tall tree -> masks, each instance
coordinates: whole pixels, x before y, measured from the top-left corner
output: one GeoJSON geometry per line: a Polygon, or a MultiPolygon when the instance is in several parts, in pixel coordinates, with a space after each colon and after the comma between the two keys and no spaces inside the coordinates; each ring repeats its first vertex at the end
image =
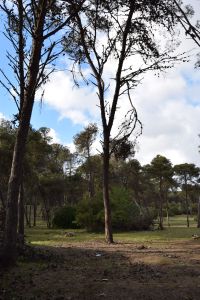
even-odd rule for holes
{"type": "Polygon", "coordinates": [[[191,184],[195,184],[197,179],[199,178],[200,173],[200,169],[193,164],[184,163],[184,164],[175,165],[174,168],[175,175],[179,177],[178,178],[180,184],[183,191],[185,191],[185,200],[187,219],[187,227],[191,226],[190,225],[189,220],[190,209],[189,208],[189,200],[188,185],[191,184]]]}
{"type": "Polygon", "coordinates": [[[163,204],[165,197],[165,196],[168,191],[168,182],[172,182],[173,170],[170,160],[163,156],[159,155],[158,155],[150,162],[152,163],[148,166],[148,170],[151,175],[152,180],[154,180],[154,184],[158,186],[157,187],[159,198],[159,229],[163,230],[163,204]]]}
{"type": "Polygon", "coordinates": [[[192,6],[190,5],[183,6],[185,5],[181,2],[176,0],[174,0],[174,2],[176,6],[175,15],[179,22],[181,24],[185,31],[185,34],[191,38],[199,48],[200,46],[200,23],[199,19],[196,23],[197,24],[192,24],[192,22],[190,19],[190,17],[194,15],[195,13],[192,6]]]}
{"type": "MultiPolygon", "coordinates": [[[[47,66],[51,64],[58,56],[60,51],[57,46],[60,41],[60,37],[56,37],[56,33],[62,30],[70,21],[74,14],[81,8],[83,1],[69,1],[27,0],[22,0],[14,1],[2,0],[0,6],[1,10],[3,11],[7,20],[7,26],[4,33],[10,42],[12,47],[12,52],[8,56],[12,70],[16,76],[16,80],[13,84],[2,69],[1,73],[6,81],[5,84],[1,79],[1,83],[13,97],[17,105],[19,112],[16,118],[18,122],[18,126],[13,155],[11,171],[8,186],[7,201],[6,226],[5,227],[2,260],[8,264],[15,262],[16,256],[17,219],[17,206],[19,190],[20,186],[23,160],[25,153],[25,148],[32,112],[36,90],[44,84],[48,78],[49,72],[47,66]]],[[[51,73],[54,68],[50,68],[51,73]]]]}
{"type": "MultiPolygon", "coordinates": [[[[173,11],[175,7],[173,1],[105,1],[101,0],[95,1],[87,1],[87,7],[75,15],[74,22],[74,31],[70,32],[66,37],[65,47],[68,52],[77,65],[79,69],[86,64],[90,67],[92,74],[88,78],[84,78],[88,83],[92,83],[97,90],[101,115],[103,134],[102,147],[103,145],[103,195],[105,215],[105,237],[107,242],[112,243],[113,239],[111,221],[111,213],[109,193],[109,163],[112,150],[110,146],[114,138],[111,138],[112,131],[117,109],[119,105],[119,100],[125,96],[129,99],[130,109],[122,122],[117,135],[117,141],[127,139],[132,133],[135,128],[138,121],[137,113],[131,99],[131,90],[135,88],[140,81],[143,74],[150,70],[158,71],[172,66],[174,61],[177,57],[170,55],[170,49],[160,47],[155,38],[155,30],[159,27],[166,28],[169,34],[173,32],[174,18],[168,11],[173,11]],[[111,76],[107,74],[106,69],[111,60],[113,60],[113,71],[111,76]]],[[[75,79],[76,72],[73,72],[75,79]]],[[[80,72],[83,75],[87,72],[80,72]]]]}
{"type": "Polygon", "coordinates": [[[97,135],[98,129],[96,124],[90,124],[86,127],[85,127],[83,131],[74,136],[74,143],[78,153],[82,156],[83,156],[87,163],[85,166],[88,170],[87,169],[88,181],[88,190],[90,198],[92,198],[94,195],[94,181],[92,177],[92,173],[91,154],[92,146],[95,140],[97,135]]]}

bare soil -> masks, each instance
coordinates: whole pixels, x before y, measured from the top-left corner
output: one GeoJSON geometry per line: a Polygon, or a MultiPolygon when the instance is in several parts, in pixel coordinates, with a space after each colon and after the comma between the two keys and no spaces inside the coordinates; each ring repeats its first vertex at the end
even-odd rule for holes
{"type": "Polygon", "coordinates": [[[200,300],[200,240],[194,240],[183,242],[172,242],[158,243],[154,242],[146,244],[124,243],[119,242],[112,245],[108,245],[100,241],[80,243],[72,243],[69,236],[68,241],[56,247],[42,247],[42,251],[48,251],[51,258],[46,260],[41,258],[32,260],[32,261],[21,258],[16,267],[6,271],[0,271],[0,299],[8,300],[13,299],[21,299],[25,300],[34,299],[39,299],[43,300],[50,299],[61,300],[84,299],[93,300],[97,299],[150,300],[200,300]]]}

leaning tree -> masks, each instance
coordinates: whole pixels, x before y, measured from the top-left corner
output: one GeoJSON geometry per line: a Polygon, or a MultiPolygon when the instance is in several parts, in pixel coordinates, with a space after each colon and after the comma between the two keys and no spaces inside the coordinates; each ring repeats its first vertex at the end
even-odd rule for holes
{"type": "Polygon", "coordinates": [[[22,168],[25,152],[25,148],[36,91],[47,81],[49,75],[53,70],[53,63],[60,53],[61,50],[58,48],[61,38],[60,32],[67,26],[73,17],[81,8],[85,0],[64,1],[42,0],[3,0],[0,4],[0,8],[3,15],[3,19],[6,23],[4,33],[11,45],[12,51],[7,54],[8,61],[14,76],[13,82],[4,70],[0,70],[2,76],[0,82],[12,96],[18,108],[18,114],[16,115],[17,129],[12,164],[8,186],[7,200],[6,224],[5,228],[2,258],[8,264],[14,262],[16,258],[17,220],[17,204],[22,175],[22,168]]]}
{"type": "Polygon", "coordinates": [[[80,12],[76,13],[71,24],[72,31],[66,34],[66,40],[64,43],[64,47],[74,62],[72,70],[75,82],[77,82],[77,71],[81,74],[86,84],[92,84],[97,93],[98,97],[102,123],[103,171],[103,195],[105,215],[105,237],[107,242],[112,243],[113,239],[111,221],[111,213],[109,193],[109,166],[110,156],[112,152],[111,141],[113,146],[115,139],[118,143],[127,141],[139,122],[136,110],[131,99],[132,94],[131,92],[138,84],[141,80],[143,75],[148,71],[155,71],[155,73],[173,66],[174,62],[178,57],[173,54],[173,42],[174,33],[173,29],[176,21],[173,17],[173,13],[175,9],[175,5],[174,1],[148,1],[144,0],[140,1],[123,0],[117,1],[89,0],[80,12]],[[117,109],[119,109],[119,105],[125,103],[126,98],[129,102],[129,107],[116,135],[112,132],[117,109]],[[168,41],[166,44],[159,41],[159,36],[158,32],[162,30],[165,32],[168,41]]]}

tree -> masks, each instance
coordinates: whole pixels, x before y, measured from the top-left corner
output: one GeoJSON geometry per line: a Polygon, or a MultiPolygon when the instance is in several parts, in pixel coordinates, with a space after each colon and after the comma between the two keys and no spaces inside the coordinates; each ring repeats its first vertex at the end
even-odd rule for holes
{"type": "Polygon", "coordinates": [[[200,199],[199,197],[198,203],[198,207],[197,220],[197,228],[200,228],[200,199]]]}
{"type": "Polygon", "coordinates": [[[199,21],[194,25],[191,23],[190,18],[190,17],[194,15],[194,11],[191,5],[186,5],[184,8],[182,3],[179,1],[174,0],[176,7],[175,15],[177,19],[182,26],[185,31],[185,34],[190,36],[193,41],[195,42],[198,47],[200,47],[200,25],[199,21]]]}
{"type": "Polygon", "coordinates": [[[7,184],[9,177],[10,170],[12,159],[12,154],[14,145],[15,133],[16,133],[15,128],[14,128],[12,123],[3,119],[1,120],[0,118],[0,172],[0,223],[1,223],[0,227],[3,232],[5,225],[6,203],[7,188],[7,184]]]}
{"type": "Polygon", "coordinates": [[[94,195],[94,182],[92,176],[91,154],[91,148],[96,138],[98,131],[97,125],[95,124],[90,124],[86,127],[85,127],[83,131],[74,136],[74,143],[77,150],[80,155],[84,157],[85,160],[86,158],[87,164],[84,166],[87,167],[88,183],[88,190],[90,198],[92,198],[94,195]]]}
{"type": "Polygon", "coordinates": [[[159,198],[159,229],[163,230],[163,201],[167,193],[170,181],[171,183],[172,181],[173,171],[171,162],[166,157],[159,155],[157,155],[151,162],[151,163],[148,167],[148,171],[151,175],[152,180],[154,180],[154,183],[157,187],[159,198]]]}
{"type": "MultiPolygon", "coordinates": [[[[172,11],[175,7],[172,1],[158,1],[154,2],[142,1],[114,1],[110,2],[100,1],[87,1],[87,7],[75,15],[74,24],[74,30],[67,34],[64,44],[66,50],[77,65],[79,70],[87,65],[90,69],[92,73],[88,78],[84,78],[88,85],[90,82],[96,88],[100,107],[103,135],[102,145],[103,147],[103,195],[105,214],[105,237],[107,242],[113,243],[110,201],[109,196],[109,164],[111,152],[111,140],[116,139],[119,141],[126,140],[132,134],[138,123],[138,118],[136,110],[131,99],[131,90],[135,88],[141,79],[141,75],[151,70],[158,71],[172,66],[177,57],[170,55],[170,48],[162,49],[156,42],[154,33],[156,26],[166,28],[168,32],[173,32],[174,19],[172,15],[167,12],[166,8],[172,11]],[[128,97],[130,104],[130,109],[122,122],[117,135],[115,138],[111,137],[111,133],[120,99],[124,96],[128,97]],[[112,58],[114,72],[111,76],[107,76],[106,71],[106,67],[112,58]],[[134,66],[134,61],[137,61],[134,66]]],[[[73,72],[76,83],[76,72],[73,72]]],[[[80,71],[83,76],[84,72],[80,71]]]]}
{"type": "MultiPolygon", "coordinates": [[[[174,0],[174,5],[175,3],[176,8],[174,12],[174,16],[181,25],[185,32],[185,35],[190,37],[199,48],[200,46],[200,20],[197,21],[196,24],[192,23],[191,18],[194,14],[195,16],[195,12],[192,6],[190,5],[185,5],[185,7],[182,1],[180,1],[174,0]]],[[[199,68],[200,66],[200,53],[198,53],[197,57],[197,61],[195,65],[195,66],[199,68]]]]}
{"type": "Polygon", "coordinates": [[[9,264],[15,261],[17,253],[16,250],[17,226],[17,204],[19,189],[21,182],[23,159],[25,154],[25,148],[35,96],[36,90],[44,84],[53,70],[51,67],[49,72],[47,66],[51,64],[59,56],[60,50],[56,47],[60,41],[60,37],[56,38],[56,34],[66,26],[70,21],[75,12],[81,8],[83,1],[56,1],[40,0],[36,1],[32,0],[25,0],[12,1],[2,0],[0,7],[4,13],[7,19],[7,26],[4,33],[10,42],[13,50],[8,56],[13,73],[16,77],[16,82],[12,83],[7,75],[1,69],[1,73],[6,81],[6,85],[1,79],[1,83],[13,97],[20,113],[15,117],[18,122],[18,126],[13,155],[12,164],[8,187],[7,200],[6,223],[4,235],[3,254],[2,253],[3,261],[9,264]]]}
{"type": "Polygon", "coordinates": [[[184,164],[175,165],[174,168],[175,175],[177,176],[183,192],[184,190],[185,192],[185,200],[187,219],[187,227],[189,227],[189,216],[190,212],[189,208],[188,187],[189,183],[192,184],[194,184],[196,179],[200,176],[199,175],[200,169],[193,164],[184,163],[184,164]]]}

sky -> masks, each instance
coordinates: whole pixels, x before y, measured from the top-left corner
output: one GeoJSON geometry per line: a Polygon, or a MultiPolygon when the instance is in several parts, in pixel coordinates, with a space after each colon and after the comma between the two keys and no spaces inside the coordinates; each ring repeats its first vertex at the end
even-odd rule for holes
{"type": "MultiPolygon", "coordinates": [[[[137,110],[139,118],[143,125],[143,133],[138,139],[135,157],[143,164],[149,163],[158,154],[163,155],[170,159],[173,164],[177,164],[186,162],[194,163],[200,167],[200,154],[198,151],[200,128],[200,69],[195,69],[194,66],[198,50],[193,42],[183,34],[183,41],[179,49],[180,52],[184,50],[190,50],[190,62],[177,64],[174,68],[158,77],[150,73],[145,75],[141,83],[136,89],[132,91],[132,101],[137,110]]],[[[35,129],[45,126],[51,129],[50,133],[54,141],[68,146],[72,148],[73,136],[80,131],[90,122],[96,122],[100,127],[100,114],[96,92],[92,86],[82,86],[79,88],[75,87],[70,71],[60,71],[52,74],[50,81],[46,84],[44,98],[41,103],[40,96],[38,92],[35,103],[31,123],[35,129]]],[[[11,119],[16,112],[16,107],[8,93],[0,85],[0,118],[11,119]]],[[[7,72],[8,76],[12,76],[9,70],[7,61],[5,57],[6,50],[10,49],[7,41],[2,34],[2,24],[0,24],[0,38],[1,46],[0,67],[7,72]]],[[[117,131],[117,127],[122,121],[122,116],[125,115],[128,108],[126,99],[119,104],[119,109],[116,117],[113,135],[117,131]]],[[[59,64],[65,69],[70,63],[63,57],[59,64]]],[[[109,61],[107,68],[108,74],[112,74],[113,68],[113,62],[109,61]]],[[[196,9],[199,4],[198,0],[191,1],[196,9]]],[[[94,149],[98,149],[99,145],[98,141],[94,144],[94,149]]]]}

